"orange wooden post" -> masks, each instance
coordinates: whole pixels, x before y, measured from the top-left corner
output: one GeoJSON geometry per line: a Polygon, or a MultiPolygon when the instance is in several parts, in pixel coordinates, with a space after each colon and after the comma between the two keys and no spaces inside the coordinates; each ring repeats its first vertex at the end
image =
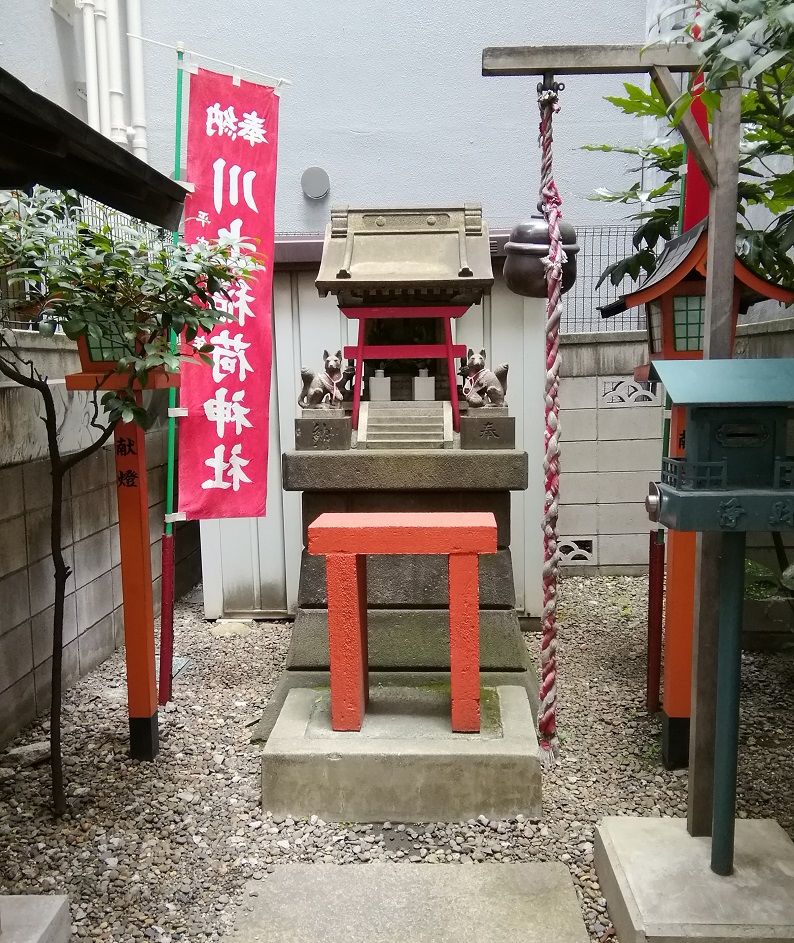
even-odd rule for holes
{"type": "MultiPolygon", "coordinates": [[[[667,537],[666,593],[664,651],[662,738],[662,758],[664,766],[669,769],[687,767],[689,758],[689,733],[691,701],[692,654],[694,615],[696,533],[668,530],[667,537]]],[[[670,442],[669,454],[672,459],[684,456],[686,408],[673,406],[671,413],[670,442]]]]}
{"type": "Polygon", "coordinates": [[[366,554],[448,554],[449,587],[451,692],[452,730],[458,732],[478,732],[480,728],[478,554],[497,552],[497,532],[494,514],[477,512],[399,513],[325,513],[308,527],[308,553],[326,556],[331,689],[332,729],[337,730],[361,730],[368,696],[367,637],[366,554]]]}
{"type": "Polygon", "coordinates": [[[347,553],[331,553],[326,556],[329,633],[332,729],[342,731],[357,731],[361,729],[368,698],[367,607],[366,594],[366,555],[347,553]]]}
{"type": "Polygon", "coordinates": [[[133,758],[152,761],[159,752],[159,747],[152,583],[148,506],[148,493],[144,431],[133,423],[117,425],[114,433],[121,555],[121,572],[123,596],[130,739],[130,750],[133,758]]]}
{"type": "Polygon", "coordinates": [[[451,688],[451,725],[454,732],[478,732],[480,728],[479,630],[478,554],[450,554],[448,559],[449,583],[450,652],[451,688]]]}

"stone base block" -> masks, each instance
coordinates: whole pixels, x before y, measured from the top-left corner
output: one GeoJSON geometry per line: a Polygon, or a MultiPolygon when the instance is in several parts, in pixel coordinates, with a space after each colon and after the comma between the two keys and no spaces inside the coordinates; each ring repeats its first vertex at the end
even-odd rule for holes
{"type": "MultiPolygon", "coordinates": [[[[283,672],[258,724],[253,728],[252,742],[265,742],[269,738],[287,697],[292,690],[303,688],[330,688],[329,670],[289,670],[283,672]]],[[[406,686],[433,686],[439,689],[449,685],[449,673],[442,671],[397,671],[391,672],[369,671],[370,687],[406,686]]],[[[520,671],[480,671],[481,686],[493,688],[504,685],[524,687],[535,722],[539,700],[539,685],[536,673],[532,668],[520,671]]]]}
{"type": "Polygon", "coordinates": [[[429,450],[425,449],[382,450],[356,449],[330,455],[316,450],[284,452],[282,456],[282,482],[285,491],[360,491],[365,489],[375,493],[385,491],[448,491],[451,486],[460,485],[470,491],[524,491],[528,486],[528,456],[526,452],[502,448],[474,455],[470,451],[454,449],[429,450]]]}
{"type": "Polygon", "coordinates": [[[330,691],[319,689],[297,689],[290,692],[264,750],[262,761],[263,808],[276,814],[306,817],[314,814],[333,822],[412,822],[461,821],[483,814],[490,818],[508,818],[520,814],[539,818],[542,812],[540,759],[529,702],[522,686],[481,689],[482,727],[480,733],[451,733],[449,686],[383,687],[370,685],[370,699],[361,732],[336,732],[331,729],[330,691]]]}
{"type": "MultiPolygon", "coordinates": [[[[367,561],[367,601],[372,608],[404,606],[449,608],[448,557],[443,555],[396,554],[392,555],[369,555],[367,561]]],[[[515,604],[515,590],[510,550],[505,549],[493,554],[482,554],[479,559],[479,602],[481,607],[513,608],[515,604]]],[[[311,555],[304,551],[301,564],[298,605],[302,607],[327,607],[326,565],[324,556],[311,555]]]]}
{"type": "MultiPolygon", "coordinates": [[[[449,611],[441,609],[369,609],[368,614],[369,667],[374,670],[450,670],[449,611]]],[[[485,670],[525,670],[529,662],[516,610],[480,610],[480,665],[485,670]]],[[[287,669],[326,669],[329,665],[328,609],[299,609],[296,615],[287,661],[287,669]]]]}
{"type": "Polygon", "coordinates": [[[317,941],[331,943],[518,943],[589,943],[569,871],[563,864],[554,862],[509,864],[492,862],[470,867],[453,865],[413,868],[400,863],[349,864],[342,867],[332,864],[294,864],[277,868],[265,881],[250,881],[229,943],[289,943],[317,941]]]}
{"type": "Polygon", "coordinates": [[[303,410],[303,417],[295,420],[295,442],[297,451],[338,451],[351,449],[352,421],[339,409],[318,410],[303,410]]]}
{"type": "Polygon", "coordinates": [[[71,924],[68,897],[52,895],[14,895],[12,896],[0,896],[0,940],[4,943],[69,943],[71,936],[71,924]]]}
{"type": "Polygon", "coordinates": [[[515,448],[515,417],[493,415],[496,409],[483,409],[470,412],[469,416],[460,418],[460,439],[461,449],[468,450],[502,450],[515,448]]]}
{"type": "Polygon", "coordinates": [[[710,870],[710,838],[691,838],[684,819],[608,817],[598,826],[595,843],[595,866],[619,940],[630,943],[675,943],[696,939],[702,943],[794,941],[794,897],[791,892],[794,873],[794,844],[774,820],[740,820],[736,821],[735,872],[730,877],[720,877],[710,870]]]}

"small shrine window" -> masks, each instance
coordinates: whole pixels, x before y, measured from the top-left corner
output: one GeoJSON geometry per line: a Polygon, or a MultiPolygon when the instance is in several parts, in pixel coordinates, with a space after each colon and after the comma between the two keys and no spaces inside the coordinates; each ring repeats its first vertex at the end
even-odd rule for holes
{"type": "Polygon", "coordinates": [[[662,310],[660,302],[650,302],[647,306],[647,321],[649,333],[649,340],[651,353],[657,354],[662,352],[662,310]]]}
{"type": "Polygon", "coordinates": [[[703,346],[703,321],[704,297],[700,295],[680,295],[672,297],[673,309],[674,349],[678,351],[701,351],[703,346]]]}

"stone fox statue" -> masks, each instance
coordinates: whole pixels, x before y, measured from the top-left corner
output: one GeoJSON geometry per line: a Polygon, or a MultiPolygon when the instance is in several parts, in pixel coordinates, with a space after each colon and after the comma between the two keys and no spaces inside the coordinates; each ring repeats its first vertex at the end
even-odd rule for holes
{"type": "Polygon", "coordinates": [[[503,406],[507,389],[507,376],[509,368],[507,364],[502,364],[492,371],[486,367],[486,349],[481,349],[478,355],[473,350],[469,349],[467,353],[467,363],[461,372],[465,375],[463,393],[470,407],[495,406],[503,406]]]}
{"type": "Polygon", "coordinates": [[[341,349],[331,356],[327,350],[323,350],[324,372],[316,373],[305,366],[301,368],[301,377],[304,384],[297,404],[302,408],[307,408],[325,406],[339,406],[345,398],[349,398],[349,394],[346,388],[352,379],[356,369],[349,365],[342,370],[342,354],[341,349]]]}

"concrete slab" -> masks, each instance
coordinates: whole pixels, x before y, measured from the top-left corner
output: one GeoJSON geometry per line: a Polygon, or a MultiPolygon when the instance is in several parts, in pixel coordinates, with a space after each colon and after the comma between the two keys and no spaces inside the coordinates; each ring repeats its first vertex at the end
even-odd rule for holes
{"type": "Polygon", "coordinates": [[[521,813],[531,818],[542,815],[541,770],[533,719],[525,689],[516,685],[481,689],[482,731],[476,735],[451,732],[448,683],[407,687],[370,685],[370,700],[361,732],[339,732],[331,730],[330,693],[327,689],[292,689],[265,746],[262,761],[263,807],[276,814],[307,817],[315,813],[327,821],[364,822],[393,821],[417,822],[466,820],[484,814],[490,818],[508,818],[521,813]]]}
{"type": "Polygon", "coordinates": [[[710,839],[689,837],[684,819],[608,817],[597,828],[595,844],[596,870],[620,943],[675,943],[686,940],[710,943],[739,940],[743,943],[794,940],[794,844],[774,820],[736,820],[735,871],[730,877],[719,877],[710,870],[710,839]]]}
{"type": "MultiPolygon", "coordinates": [[[[263,716],[252,732],[252,741],[266,741],[270,735],[289,692],[297,688],[329,688],[329,670],[295,670],[284,671],[264,710],[263,716]]],[[[536,720],[539,698],[539,683],[534,667],[518,671],[480,671],[481,686],[496,687],[500,685],[520,685],[526,690],[533,716],[536,720]]],[[[441,685],[449,683],[449,671],[369,671],[370,686],[441,685]]],[[[531,630],[539,631],[538,624],[531,630]]]]}
{"type": "Polygon", "coordinates": [[[258,896],[248,897],[229,940],[237,943],[407,943],[587,943],[588,939],[568,869],[560,863],[455,865],[443,864],[419,866],[379,863],[347,866],[291,864],[279,867],[266,881],[249,883],[248,892],[258,896]]]}
{"type": "Polygon", "coordinates": [[[36,895],[0,896],[0,940],[4,943],[68,943],[71,933],[71,926],[68,897],[64,896],[36,895]]]}

